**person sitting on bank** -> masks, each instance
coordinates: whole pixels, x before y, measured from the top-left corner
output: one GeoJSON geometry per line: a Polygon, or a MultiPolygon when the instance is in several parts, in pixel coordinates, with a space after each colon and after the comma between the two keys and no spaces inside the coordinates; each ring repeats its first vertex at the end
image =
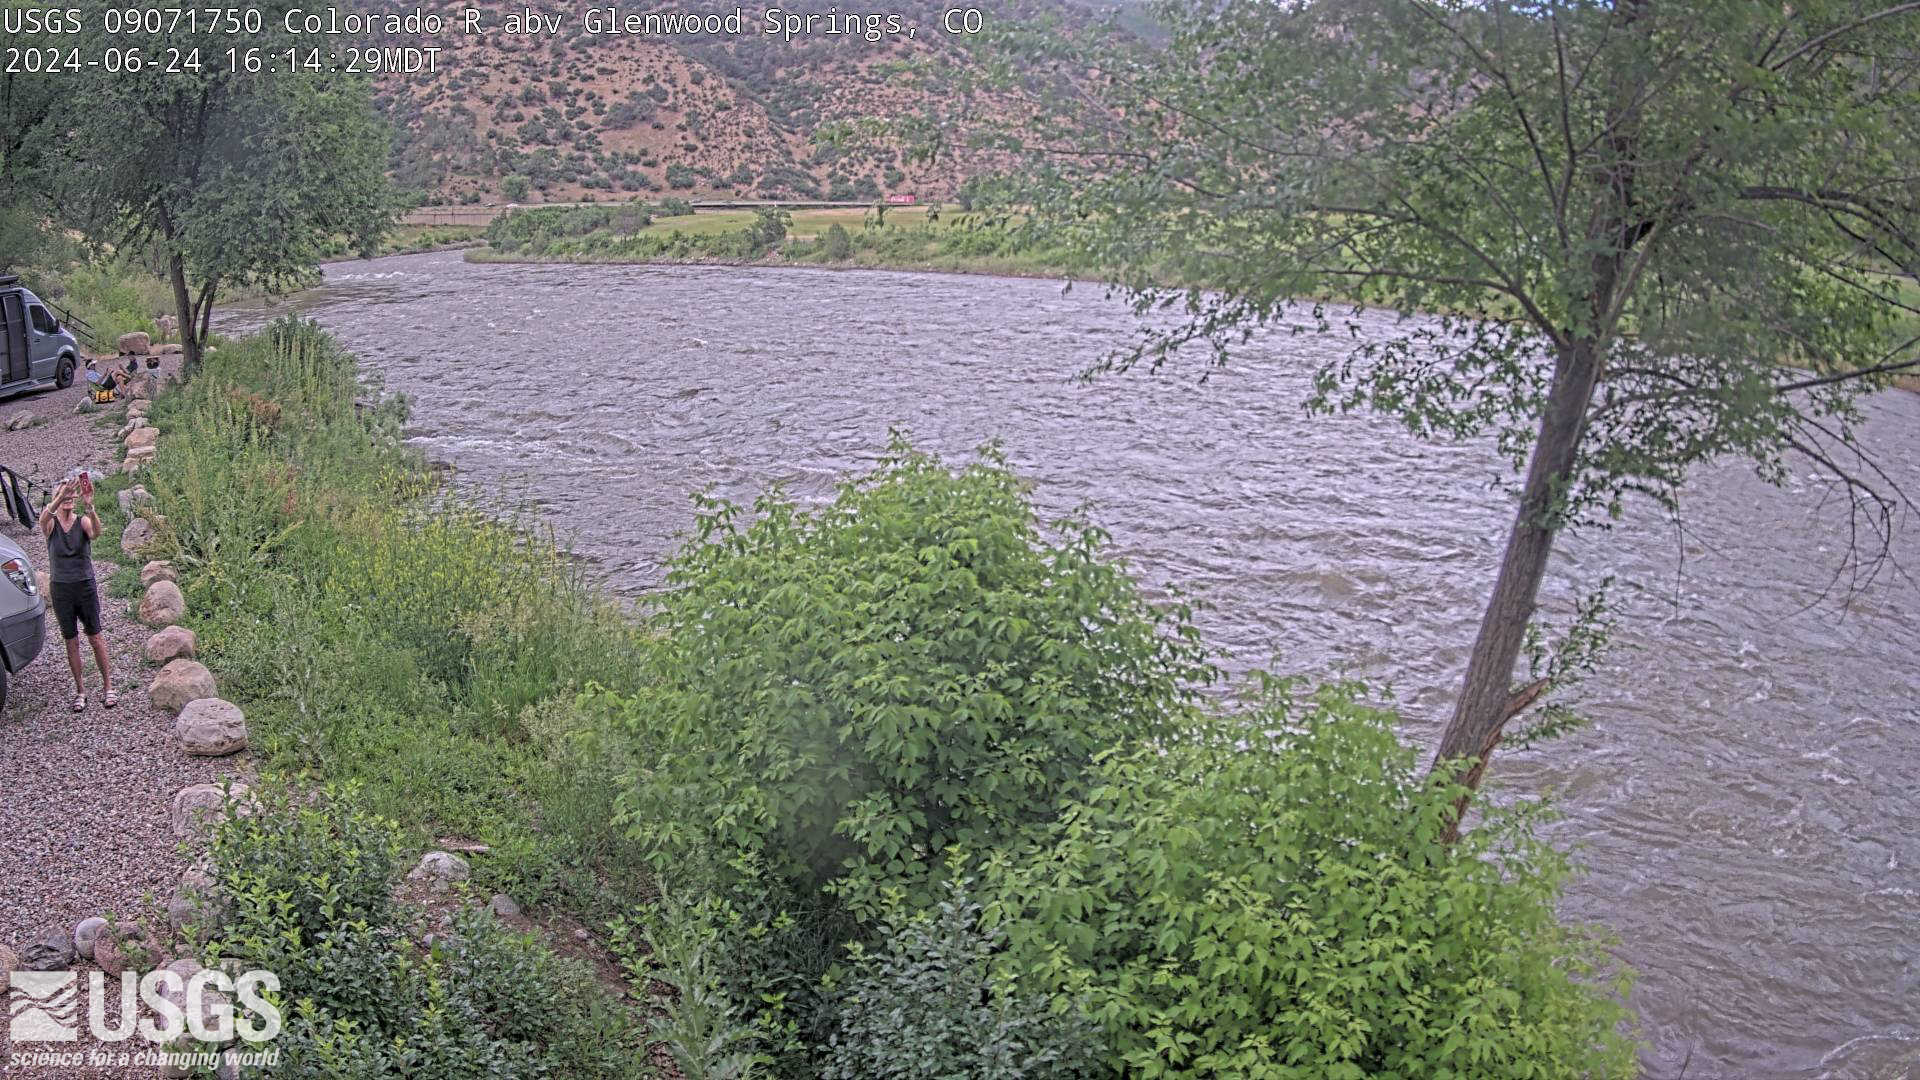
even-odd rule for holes
{"type": "Polygon", "coordinates": [[[111,709],[118,703],[112,685],[106,642],[101,632],[100,607],[91,557],[91,543],[100,533],[100,522],[93,505],[92,485],[76,479],[62,483],[38,519],[46,538],[49,557],[49,580],[52,603],[65,645],[66,654],[77,692],[71,707],[78,713],[87,707],[81,652],[77,638],[83,625],[102,681],[104,706],[111,709]],[[78,501],[84,501],[85,513],[75,513],[78,501]]]}

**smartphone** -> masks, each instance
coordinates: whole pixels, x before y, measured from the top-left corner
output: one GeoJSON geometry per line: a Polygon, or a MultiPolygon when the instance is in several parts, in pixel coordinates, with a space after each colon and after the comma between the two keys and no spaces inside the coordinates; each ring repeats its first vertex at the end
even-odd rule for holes
{"type": "Polygon", "coordinates": [[[91,472],[83,469],[79,475],[80,492],[83,497],[91,496],[93,492],[93,482],[91,478],[91,472]]]}

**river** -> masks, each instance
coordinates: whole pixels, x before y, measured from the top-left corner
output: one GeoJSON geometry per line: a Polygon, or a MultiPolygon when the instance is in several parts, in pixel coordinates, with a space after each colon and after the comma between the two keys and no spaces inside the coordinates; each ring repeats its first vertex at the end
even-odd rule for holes
{"type": "MultiPolygon", "coordinates": [[[[276,307],[315,318],[413,402],[416,442],[486,497],[534,508],[621,594],[644,594],[694,517],[688,493],[705,488],[743,501],[776,481],[811,499],[878,458],[892,426],[956,459],[997,438],[1049,516],[1083,506],[1154,589],[1175,585],[1205,605],[1199,624],[1233,667],[1360,675],[1390,682],[1406,715],[1405,738],[1431,748],[1462,668],[1511,513],[1489,445],[1425,443],[1380,417],[1307,418],[1301,408],[1313,368],[1350,347],[1344,336],[1262,336],[1202,383],[1195,366],[1076,382],[1069,377],[1132,334],[1135,319],[1097,289],[1044,281],[907,273],[738,268],[472,265],[446,252],[330,265],[323,285],[276,307]]],[[[1920,584],[1893,567],[1852,598],[1827,590],[1848,542],[1843,514],[1827,483],[1802,461],[1782,490],[1735,462],[1699,470],[1686,494],[1683,530],[1644,505],[1613,531],[1574,536],[1554,565],[1547,603],[1565,610],[1574,588],[1613,574],[1622,623],[1602,669],[1573,698],[1594,723],[1573,736],[1497,759],[1493,782],[1503,792],[1552,792],[1565,815],[1553,834],[1587,868],[1564,905],[1567,916],[1606,924],[1633,969],[1650,1077],[1920,1077],[1920,616],[1920,584]]],[[[1892,391],[1871,402],[1863,441],[1909,492],[1920,492],[1920,395],[1892,391]]],[[[1920,552],[1910,521],[1894,547],[1903,567],[1920,552]]],[[[245,329],[270,312],[236,307],[221,326],[245,329]]]]}

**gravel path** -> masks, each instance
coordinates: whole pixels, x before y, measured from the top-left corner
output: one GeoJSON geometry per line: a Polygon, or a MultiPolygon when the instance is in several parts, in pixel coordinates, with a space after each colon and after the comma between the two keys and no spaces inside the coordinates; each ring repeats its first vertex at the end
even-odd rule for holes
{"type": "MultiPolygon", "coordinates": [[[[46,644],[38,658],[14,677],[0,726],[0,944],[17,949],[47,928],[71,929],[82,918],[113,913],[123,918],[149,913],[155,900],[163,904],[185,867],[168,817],[174,792],[189,784],[215,781],[238,766],[237,759],[190,759],[171,742],[171,716],[148,705],[145,690],[152,673],[139,652],[151,631],[130,616],[128,603],[104,594],[122,552],[95,548],[104,626],[120,701],[113,711],[100,706],[98,676],[86,651],[89,708],[77,716],[70,708],[73,687],[50,611],[46,644]]],[[[0,402],[0,461],[31,479],[38,510],[46,487],[73,466],[84,463],[109,472],[117,467],[114,431],[101,421],[118,410],[82,415],[73,412],[85,392],[77,386],[0,402]],[[22,411],[51,421],[14,433],[4,428],[22,411]]],[[[53,1069],[10,1065],[13,1047],[0,1029],[0,1077],[154,1076],[153,1067],[53,1069]]],[[[47,566],[44,538],[9,521],[0,526],[43,570],[47,566]]],[[[29,1047],[85,1052],[95,1044],[84,1042],[29,1047]]],[[[137,1041],[113,1045],[113,1052],[146,1048],[137,1041]]],[[[171,373],[179,358],[169,356],[160,374],[171,373]]],[[[93,965],[81,960],[82,981],[93,965]]]]}

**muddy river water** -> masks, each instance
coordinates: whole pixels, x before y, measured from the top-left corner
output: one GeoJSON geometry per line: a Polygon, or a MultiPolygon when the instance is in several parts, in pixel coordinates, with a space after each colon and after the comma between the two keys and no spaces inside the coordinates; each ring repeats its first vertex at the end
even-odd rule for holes
{"type": "MultiPolygon", "coordinates": [[[[414,402],[417,442],[487,497],[536,508],[622,594],[645,593],[694,516],[688,493],[706,488],[744,501],[775,481],[808,498],[874,461],[897,426],[923,447],[958,456],[997,438],[1050,515],[1085,506],[1141,578],[1203,601],[1201,627],[1234,667],[1361,675],[1390,682],[1406,715],[1405,738],[1430,748],[1461,670],[1511,510],[1493,484],[1505,468],[1488,446],[1426,444],[1379,417],[1307,418],[1300,409],[1313,368],[1350,347],[1344,337],[1262,337],[1204,384],[1192,368],[1070,380],[1137,326],[1119,302],[1054,282],[904,273],[722,268],[476,265],[451,252],[331,265],[324,285],[278,306],[316,319],[414,402]]],[[[1846,602],[1822,598],[1848,542],[1838,497],[1804,461],[1783,490],[1766,486],[1736,462],[1699,471],[1686,497],[1684,530],[1641,506],[1615,531],[1574,537],[1555,565],[1548,603],[1565,606],[1573,588],[1613,574],[1623,621],[1602,671],[1576,692],[1589,729],[1498,761],[1495,782],[1507,792],[1553,791],[1565,814],[1554,834],[1585,865],[1565,911],[1609,926],[1633,969],[1652,1077],[1920,1077],[1920,583],[1920,521],[1906,521],[1892,568],[1846,602]]],[[[1864,441],[1908,491],[1920,493],[1920,395],[1892,391],[1871,402],[1864,441]]],[[[256,324],[264,312],[236,309],[223,317],[229,329],[256,324]]]]}

